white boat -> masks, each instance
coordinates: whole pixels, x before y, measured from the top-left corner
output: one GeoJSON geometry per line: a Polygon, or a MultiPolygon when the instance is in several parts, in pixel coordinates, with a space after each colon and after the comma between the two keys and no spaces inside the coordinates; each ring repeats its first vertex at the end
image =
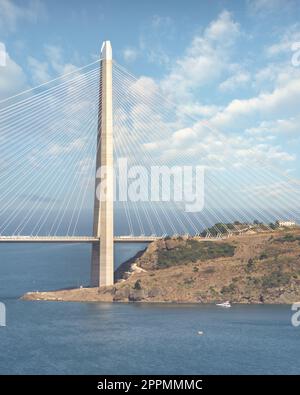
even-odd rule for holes
{"type": "Polygon", "coordinates": [[[228,301],[221,303],[217,303],[216,306],[227,308],[230,308],[231,306],[230,302],[228,301]]]}

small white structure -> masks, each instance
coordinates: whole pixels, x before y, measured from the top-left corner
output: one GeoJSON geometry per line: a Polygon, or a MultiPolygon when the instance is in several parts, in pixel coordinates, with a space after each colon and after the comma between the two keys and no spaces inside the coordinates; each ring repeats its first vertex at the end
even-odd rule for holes
{"type": "Polygon", "coordinates": [[[295,221],[278,221],[279,228],[280,227],[296,227],[296,225],[297,225],[295,221]]]}

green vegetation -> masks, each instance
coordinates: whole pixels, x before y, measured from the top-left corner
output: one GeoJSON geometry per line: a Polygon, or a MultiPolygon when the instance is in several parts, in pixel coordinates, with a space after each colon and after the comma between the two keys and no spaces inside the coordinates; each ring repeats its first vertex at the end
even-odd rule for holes
{"type": "Polygon", "coordinates": [[[290,281],[291,277],[291,274],[287,273],[283,273],[279,271],[275,271],[270,274],[262,277],[262,284],[263,288],[272,288],[279,287],[287,285],[290,281]]]}
{"type": "Polygon", "coordinates": [[[238,221],[234,221],[233,223],[217,223],[213,226],[206,229],[200,234],[203,238],[209,235],[213,237],[215,237],[220,234],[226,234],[229,232],[238,232],[244,228],[245,229],[249,228],[254,228],[262,230],[274,229],[278,228],[278,224],[271,223],[267,225],[257,220],[254,220],[252,225],[249,223],[242,223],[238,221]]]}
{"type": "Polygon", "coordinates": [[[231,294],[235,292],[237,288],[237,286],[233,283],[231,283],[227,286],[223,286],[221,290],[221,293],[224,294],[231,294]]]}
{"type": "Polygon", "coordinates": [[[252,258],[251,257],[248,261],[248,262],[246,266],[246,271],[248,272],[252,272],[254,270],[255,266],[255,264],[252,258]]]}
{"type": "Polygon", "coordinates": [[[222,224],[224,223],[218,223],[214,225],[214,226],[207,229],[202,232],[200,236],[205,237],[209,234],[214,237],[221,233],[221,234],[225,234],[228,233],[228,230],[233,230],[235,229],[235,225],[237,225],[237,223],[231,224],[233,223],[222,224]]]}
{"type": "Polygon", "coordinates": [[[197,262],[197,260],[203,260],[214,259],[222,257],[232,257],[234,254],[235,248],[236,247],[228,243],[221,243],[208,241],[202,242],[195,240],[188,240],[184,246],[179,246],[171,250],[158,250],[157,268],[166,268],[191,262],[197,262]]]}
{"type": "Polygon", "coordinates": [[[280,243],[291,242],[300,241],[300,236],[295,236],[291,234],[287,234],[283,236],[283,237],[275,239],[274,241],[280,243]]]}
{"type": "Polygon", "coordinates": [[[248,276],[247,278],[247,282],[248,286],[253,287],[257,287],[261,286],[261,279],[257,277],[252,277],[248,276]]]}
{"type": "Polygon", "coordinates": [[[259,260],[264,260],[268,258],[268,255],[266,253],[262,253],[259,257],[259,260]]]}
{"type": "Polygon", "coordinates": [[[210,286],[209,289],[210,293],[214,296],[212,297],[218,297],[219,295],[219,294],[215,289],[214,287],[210,286]]]}
{"type": "Polygon", "coordinates": [[[257,220],[254,220],[253,223],[255,225],[263,225],[263,223],[257,220]]]}

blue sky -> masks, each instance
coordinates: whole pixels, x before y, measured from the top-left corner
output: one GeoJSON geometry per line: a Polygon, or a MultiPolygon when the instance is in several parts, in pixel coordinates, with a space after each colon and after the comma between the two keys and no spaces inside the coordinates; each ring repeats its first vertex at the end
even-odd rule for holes
{"type": "Polygon", "coordinates": [[[300,2],[296,0],[197,1],[189,0],[184,2],[171,0],[155,1],[89,0],[84,2],[75,0],[56,1],[36,0],[0,0],[0,41],[5,44],[10,60],[8,67],[0,69],[0,94],[1,98],[50,79],[69,70],[73,66],[82,66],[94,60],[98,55],[102,41],[107,38],[112,41],[115,59],[138,76],[145,75],[153,78],[174,100],[179,99],[187,104],[185,110],[198,117],[209,119],[223,132],[235,132],[240,135],[247,131],[248,136],[259,136],[261,142],[277,148],[268,155],[290,163],[290,171],[296,167],[294,158],[300,146],[294,144],[299,138],[299,117],[297,109],[298,88],[300,67],[293,67],[291,60],[293,55],[292,44],[300,41],[300,2]]]}
{"type": "MultiPolygon", "coordinates": [[[[7,67],[0,67],[0,100],[94,61],[99,55],[102,41],[108,39],[112,41],[114,58],[140,79],[141,84],[145,83],[155,87],[176,104],[178,109],[192,116],[196,121],[188,126],[175,131],[167,142],[156,142],[160,149],[185,150],[221,163],[227,156],[221,145],[196,122],[204,120],[224,136],[232,147],[231,154],[237,164],[254,157],[278,166],[291,177],[299,178],[300,172],[299,150],[300,146],[300,120],[299,111],[300,89],[300,1],[296,0],[177,1],[173,0],[88,0],[84,1],[74,0],[0,0],[0,43],[6,47],[7,67]]],[[[153,140],[151,147],[156,147],[153,140]]]]}

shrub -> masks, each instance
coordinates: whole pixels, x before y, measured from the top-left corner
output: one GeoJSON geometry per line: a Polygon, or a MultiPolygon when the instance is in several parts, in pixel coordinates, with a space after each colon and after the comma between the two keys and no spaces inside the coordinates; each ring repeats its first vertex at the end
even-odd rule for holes
{"type": "Polygon", "coordinates": [[[141,280],[139,278],[135,283],[133,288],[136,290],[141,290],[142,288],[141,284],[141,280]]]}
{"type": "Polygon", "coordinates": [[[201,260],[215,259],[221,257],[230,257],[234,255],[235,248],[236,247],[228,243],[222,243],[207,241],[201,242],[194,240],[188,240],[184,246],[180,245],[176,249],[168,250],[158,250],[157,268],[166,268],[177,265],[185,264],[191,262],[196,262],[200,259],[201,260]]]}
{"type": "Polygon", "coordinates": [[[231,294],[235,292],[237,288],[235,284],[231,283],[231,284],[227,286],[223,286],[221,290],[221,293],[224,294],[231,294]]]}
{"type": "Polygon", "coordinates": [[[246,271],[249,272],[253,271],[255,267],[255,265],[254,261],[251,257],[248,261],[247,265],[246,266],[246,271]]]}
{"type": "Polygon", "coordinates": [[[263,260],[268,258],[268,255],[266,253],[262,253],[259,258],[259,260],[263,260]]]}
{"type": "Polygon", "coordinates": [[[185,286],[186,285],[190,285],[194,283],[194,279],[192,278],[185,278],[184,281],[185,286]]]}
{"type": "Polygon", "coordinates": [[[211,274],[215,272],[215,268],[211,266],[209,267],[207,267],[204,271],[205,274],[211,274]]]}
{"type": "Polygon", "coordinates": [[[262,286],[265,288],[273,288],[287,285],[289,282],[291,278],[291,274],[285,273],[283,273],[279,271],[275,271],[271,273],[271,274],[263,276],[262,281],[262,286]]]}
{"type": "Polygon", "coordinates": [[[261,285],[261,279],[256,277],[247,277],[247,280],[248,284],[250,287],[253,286],[257,287],[261,285]]]}
{"type": "Polygon", "coordinates": [[[286,235],[280,238],[275,239],[275,242],[283,243],[287,242],[291,242],[300,241],[300,236],[295,236],[291,234],[286,234],[286,235]]]}
{"type": "Polygon", "coordinates": [[[216,291],[214,287],[210,286],[209,289],[210,293],[214,296],[215,296],[215,297],[219,295],[220,294],[216,291]]]}

